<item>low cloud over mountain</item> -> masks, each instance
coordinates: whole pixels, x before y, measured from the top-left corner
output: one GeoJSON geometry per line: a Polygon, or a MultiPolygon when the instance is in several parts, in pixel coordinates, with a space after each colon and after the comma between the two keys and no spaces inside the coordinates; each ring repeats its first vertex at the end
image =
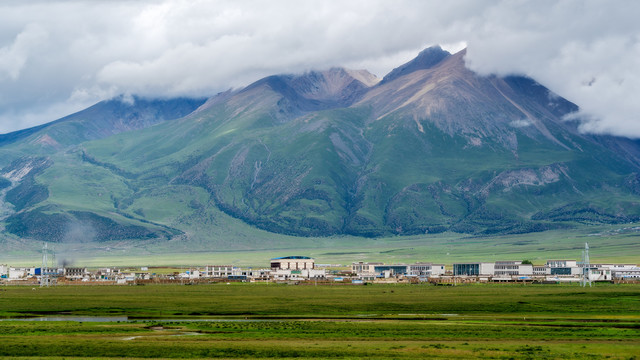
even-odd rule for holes
{"type": "Polygon", "coordinates": [[[634,1],[608,2],[570,0],[561,2],[459,1],[445,3],[432,1],[374,1],[328,1],[310,3],[295,1],[246,2],[222,1],[153,1],[88,3],[61,1],[5,2],[0,5],[0,132],[6,132],[44,123],[122,93],[150,97],[209,96],[228,89],[245,86],[255,79],[276,73],[298,73],[311,69],[328,68],[338,65],[366,69],[381,77],[398,64],[411,59],[416,52],[430,44],[446,43],[445,49],[458,50],[467,45],[467,66],[480,74],[518,74],[530,76],[556,93],[580,105],[581,131],[640,137],[640,103],[636,99],[640,82],[640,29],[636,17],[640,5],[634,1]]]}

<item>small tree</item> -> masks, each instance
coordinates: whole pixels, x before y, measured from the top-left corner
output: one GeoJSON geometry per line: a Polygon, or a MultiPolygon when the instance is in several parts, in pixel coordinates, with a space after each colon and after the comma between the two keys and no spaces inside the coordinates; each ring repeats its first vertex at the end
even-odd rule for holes
{"type": "Polygon", "coordinates": [[[531,261],[527,259],[526,259],[522,261],[522,264],[529,264],[533,265],[531,261]]]}

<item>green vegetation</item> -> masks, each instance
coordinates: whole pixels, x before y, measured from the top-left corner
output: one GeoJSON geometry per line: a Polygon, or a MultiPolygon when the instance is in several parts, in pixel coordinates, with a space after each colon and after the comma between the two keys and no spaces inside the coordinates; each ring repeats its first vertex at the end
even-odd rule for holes
{"type": "MultiPolygon", "coordinates": [[[[476,237],[453,233],[446,233],[377,238],[373,239],[346,236],[326,237],[298,237],[275,234],[253,228],[220,212],[209,214],[202,214],[188,220],[193,226],[194,231],[189,238],[178,236],[171,240],[106,241],[102,242],[84,241],[80,238],[75,242],[50,244],[60,259],[72,259],[77,266],[99,267],[104,266],[203,266],[209,264],[228,264],[240,266],[265,267],[270,258],[286,255],[304,255],[314,257],[317,263],[350,265],[354,261],[378,261],[402,263],[421,261],[449,264],[465,261],[488,261],[529,259],[535,264],[543,264],[549,259],[579,259],[585,242],[590,243],[592,263],[639,263],[640,249],[637,245],[640,224],[584,226],[569,230],[554,230],[537,233],[476,237]],[[196,224],[201,221],[216,225],[217,231],[205,234],[206,226],[196,224]]],[[[0,262],[16,266],[34,266],[41,262],[41,242],[6,237],[0,239],[0,262]]]]}
{"type": "Polygon", "coordinates": [[[268,284],[217,284],[191,286],[169,285],[125,286],[64,286],[32,290],[27,287],[5,287],[0,292],[0,308],[4,316],[65,315],[128,315],[133,321],[121,323],[0,321],[0,356],[60,358],[65,357],[101,358],[110,357],[146,358],[288,358],[364,357],[369,358],[499,358],[554,359],[558,358],[631,359],[640,351],[640,287],[633,285],[598,285],[592,288],[564,285],[471,285],[452,287],[439,287],[427,285],[299,286],[268,284]]]}
{"type": "Polygon", "coordinates": [[[535,315],[552,316],[556,313],[578,317],[586,315],[632,315],[640,308],[640,287],[632,285],[602,285],[587,289],[574,285],[484,285],[455,287],[423,285],[318,286],[308,285],[295,286],[275,284],[221,284],[186,286],[172,285],[124,286],[64,286],[32,289],[31,287],[3,287],[0,299],[0,314],[20,314],[26,316],[43,314],[94,315],[123,315],[139,317],[225,316],[248,317],[338,318],[359,316],[396,317],[400,314],[439,314],[443,313],[470,314],[535,315]]]}

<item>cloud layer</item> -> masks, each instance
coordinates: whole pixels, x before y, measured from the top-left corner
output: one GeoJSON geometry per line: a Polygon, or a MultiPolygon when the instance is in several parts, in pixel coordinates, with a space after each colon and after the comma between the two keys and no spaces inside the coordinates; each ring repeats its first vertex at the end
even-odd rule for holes
{"type": "Polygon", "coordinates": [[[606,2],[602,1],[395,1],[374,0],[305,2],[297,1],[116,1],[94,2],[59,1],[23,2],[18,0],[0,3],[0,132],[7,132],[50,121],[117,94],[134,94],[146,96],[210,95],[229,88],[243,86],[266,75],[340,66],[366,68],[380,76],[413,57],[424,47],[434,44],[447,44],[453,49],[468,44],[467,63],[470,68],[482,74],[526,74],[579,105],[585,131],[640,137],[640,101],[635,100],[640,92],[640,29],[634,16],[640,12],[640,3],[633,1],[606,2]]]}

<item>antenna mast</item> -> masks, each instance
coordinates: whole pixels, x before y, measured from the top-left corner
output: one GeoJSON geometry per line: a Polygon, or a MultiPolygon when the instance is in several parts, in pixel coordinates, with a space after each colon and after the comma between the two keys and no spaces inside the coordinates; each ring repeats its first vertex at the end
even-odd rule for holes
{"type": "Polygon", "coordinates": [[[52,282],[57,283],[56,278],[52,279],[51,276],[53,274],[50,266],[55,267],[55,253],[53,249],[49,249],[47,243],[43,241],[42,256],[42,264],[40,278],[40,287],[46,286],[46,287],[50,286],[52,282]],[[51,262],[51,265],[48,264],[51,262]]]}
{"type": "Polygon", "coordinates": [[[582,257],[582,272],[581,285],[586,288],[587,282],[591,288],[592,284],[591,280],[589,276],[590,269],[589,248],[588,243],[585,243],[585,249],[583,250],[582,257]]]}
{"type": "Polygon", "coordinates": [[[49,252],[47,243],[43,242],[42,255],[42,263],[40,281],[40,287],[47,286],[47,288],[50,284],[48,264],[48,254],[49,252]]]}

